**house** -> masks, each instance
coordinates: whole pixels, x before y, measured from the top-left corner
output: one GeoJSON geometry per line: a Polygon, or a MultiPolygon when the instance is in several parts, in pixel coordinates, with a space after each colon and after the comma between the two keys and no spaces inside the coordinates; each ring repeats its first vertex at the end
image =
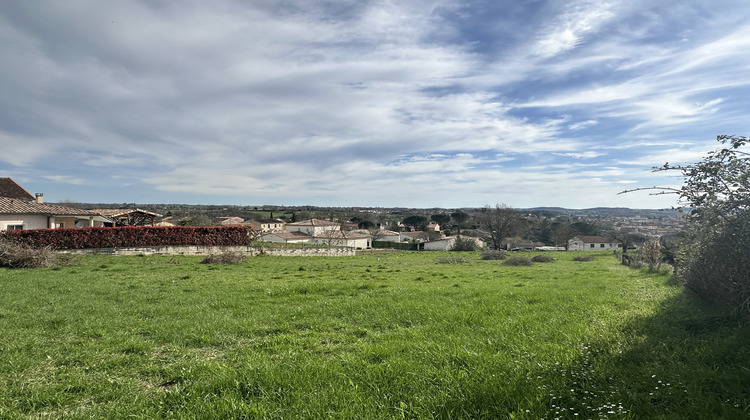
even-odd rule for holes
{"type": "Polygon", "coordinates": [[[103,226],[108,223],[114,223],[114,221],[94,211],[47,204],[43,203],[43,194],[32,195],[10,178],[0,178],[0,230],[17,230],[55,228],[65,228],[95,226],[103,226]]]}
{"type": "Polygon", "coordinates": [[[147,226],[145,225],[155,226],[155,219],[163,217],[162,215],[157,213],[147,211],[135,208],[137,209],[93,209],[93,211],[114,220],[114,226],[147,226]]]}
{"type": "Polygon", "coordinates": [[[425,229],[425,231],[433,231],[438,232],[442,229],[440,229],[440,225],[433,221],[429,223],[425,229]]]}
{"type": "Polygon", "coordinates": [[[595,251],[616,250],[622,248],[622,244],[615,240],[599,236],[576,236],[568,241],[567,249],[570,251],[595,251]]]}
{"type": "Polygon", "coordinates": [[[377,233],[378,241],[391,242],[397,242],[395,243],[401,242],[401,233],[389,230],[379,230],[377,233]]]}
{"type": "Polygon", "coordinates": [[[450,251],[454,247],[456,240],[456,236],[446,237],[437,240],[426,242],[421,244],[420,248],[427,251],[450,251]]]}
{"type": "Polygon", "coordinates": [[[309,219],[298,222],[287,223],[284,229],[288,232],[303,232],[314,237],[317,237],[323,235],[327,232],[334,231],[340,231],[340,223],[317,219],[309,219]]]}
{"type": "Polygon", "coordinates": [[[287,224],[284,231],[266,232],[258,238],[261,241],[283,243],[309,243],[343,247],[348,247],[358,249],[368,249],[372,247],[372,236],[368,233],[360,231],[341,231],[338,223],[315,219],[310,219],[305,221],[290,223],[287,224]]]}
{"type": "Polygon", "coordinates": [[[89,227],[99,227],[114,223],[114,221],[93,211],[46,204],[35,201],[22,200],[0,196],[0,230],[16,230],[58,228],[89,227]]]}
{"type": "Polygon", "coordinates": [[[312,242],[314,238],[310,235],[306,233],[297,231],[293,232],[279,231],[274,232],[267,232],[259,236],[257,240],[265,242],[284,243],[308,243],[312,242]]]}
{"type": "Polygon", "coordinates": [[[255,219],[250,222],[253,224],[259,226],[262,232],[273,232],[281,230],[284,230],[285,223],[282,220],[270,218],[264,219],[255,219]]]}

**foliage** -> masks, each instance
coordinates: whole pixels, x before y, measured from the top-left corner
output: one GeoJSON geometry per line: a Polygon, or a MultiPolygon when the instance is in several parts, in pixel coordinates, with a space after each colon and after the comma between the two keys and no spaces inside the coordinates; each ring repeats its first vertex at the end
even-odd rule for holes
{"type": "Polygon", "coordinates": [[[178,227],[131,226],[111,228],[101,227],[81,228],[20,230],[4,231],[0,235],[14,242],[24,243],[36,248],[49,247],[55,249],[72,249],[159,246],[169,245],[180,246],[189,245],[212,246],[247,245],[251,242],[250,232],[247,228],[238,226],[218,227],[178,227]]]}
{"type": "Polygon", "coordinates": [[[578,255],[573,258],[573,261],[582,262],[594,261],[594,257],[590,255],[578,255]]]}
{"type": "Polygon", "coordinates": [[[376,224],[373,222],[369,220],[361,220],[357,225],[358,229],[365,229],[370,230],[376,228],[376,224]]]}
{"type": "Polygon", "coordinates": [[[651,239],[645,242],[641,250],[644,262],[648,265],[650,271],[657,271],[661,264],[662,259],[661,245],[659,239],[651,239]]]}
{"type": "Polygon", "coordinates": [[[56,264],[57,260],[56,254],[48,247],[36,248],[23,243],[12,242],[0,236],[0,267],[11,268],[36,268],[49,267],[56,264]]]}
{"type": "Polygon", "coordinates": [[[487,205],[481,210],[477,216],[477,221],[482,229],[487,233],[491,247],[495,249],[501,249],[503,240],[514,235],[521,229],[523,221],[519,212],[512,208],[505,205],[497,205],[493,208],[487,205]]]}
{"type": "Polygon", "coordinates": [[[479,250],[479,247],[476,241],[470,238],[458,236],[455,241],[450,251],[471,252],[479,250]]]}
{"type": "Polygon", "coordinates": [[[512,257],[508,259],[502,264],[506,265],[513,266],[529,266],[533,265],[532,260],[528,258],[522,257],[512,257]]]}
{"type": "Polygon", "coordinates": [[[449,223],[451,222],[451,216],[447,214],[441,213],[439,214],[434,214],[430,216],[430,219],[441,226],[441,228],[445,227],[447,228],[449,223]]]}
{"type": "Polygon", "coordinates": [[[623,191],[655,190],[655,194],[677,194],[681,205],[690,208],[687,217],[691,224],[686,236],[685,246],[678,258],[676,269],[684,281],[686,288],[711,303],[729,310],[750,315],[750,276],[747,271],[750,263],[747,251],[750,241],[750,228],[747,222],[750,218],[750,153],[742,149],[748,145],[748,137],[721,135],[716,138],[723,146],[707,154],[702,161],[687,165],[671,165],[667,163],[661,167],[653,168],[655,172],[667,171],[680,173],[684,180],[682,187],[654,187],[623,191]]]}
{"type": "Polygon", "coordinates": [[[503,250],[487,250],[482,253],[480,258],[483,260],[503,260],[507,258],[507,252],[503,250]]]}
{"type": "Polygon", "coordinates": [[[412,215],[403,219],[403,224],[407,226],[411,226],[418,230],[424,230],[429,223],[429,219],[427,217],[419,215],[412,215]]]}

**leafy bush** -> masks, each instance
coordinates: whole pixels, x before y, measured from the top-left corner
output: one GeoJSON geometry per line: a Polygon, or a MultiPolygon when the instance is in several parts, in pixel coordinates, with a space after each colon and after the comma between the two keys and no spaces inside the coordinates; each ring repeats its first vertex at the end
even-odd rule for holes
{"type": "Polygon", "coordinates": [[[467,252],[478,251],[479,247],[476,242],[472,239],[458,236],[451,250],[454,251],[467,252]]]}
{"type": "Polygon", "coordinates": [[[49,248],[35,248],[23,243],[15,243],[0,237],[0,267],[13,268],[38,268],[49,267],[55,265],[57,258],[56,254],[49,248]]]}
{"type": "Polygon", "coordinates": [[[507,254],[505,251],[501,250],[488,250],[484,252],[483,252],[481,256],[482,261],[483,260],[504,260],[507,258],[507,254]]]}
{"type": "Polygon", "coordinates": [[[549,263],[553,262],[556,260],[554,258],[546,255],[537,255],[531,259],[532,262],[549,263]]]}
{"type": "Polygon", "coordinates": [[[1,234],[13,242],[22,242],[35,248],[50,247],[54,249],[76,249],[126,247],[161,246],[169,245],[176,246],[192,245],[207,246],[218,246],[247,245],[252,241],[247,228],[235,226],[225,227],[164,227],[140,226],[111,228],[103,227],[59,229],[45,229],[5,231],[1,234]]]}
{"type": "Polygon", "coordinates": [[[514,266],[529,266],[533,265],[532,261],[530,259],[522,257],[512,257],[504,262],[503,264],[505,265],[514,266]]]}
{"type": "Polygon", "coordinates": [[[211,254],[205,257],[201,262],[201,264],[238,264],[244,262],[246,258],[244,254],[237,252],[231,252],[227,251],[220,254],[211,254]]]}
{"type": "Polygon", "coordinates": [[[573,261],[581,261],[579,262],[593,261],[594,259],[594,257],[590,255],[580,255],[573,258],[573,261]]]}

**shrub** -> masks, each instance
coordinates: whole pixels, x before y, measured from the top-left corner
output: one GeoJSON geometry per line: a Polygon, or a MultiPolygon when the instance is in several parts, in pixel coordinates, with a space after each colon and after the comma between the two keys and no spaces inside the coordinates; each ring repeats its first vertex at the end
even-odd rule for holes
{"type": "Polygon", "coordinates": [[[15,243],[0,237],[0,267],[13,268],[38,268],[49,267],[55,265],[57,258],[56,254],[48,247],[40,248],[35,248],[23,243],[15,243]]]}
{"type": "Polygon", "coordinates": [[[479,247],[473,239],[458,236],[451,250],[453,251],[466,252],[478,251],[479,247]]]}
{"type": "Polygon", "coordinates": [[[593,261],[594,259],[594,257],[590,255],[580,255],[573,258],[573,261],[582,261],[580,262],[593,261]]]}
{"type": "Polygon", "coordinates": [[[484,252],[483,252],[481,256],[482,261],[483,260],[504,260],[507,258],[507,254],[505,251],[501,250],[488,250],[484,252]]]}
{"type": "Polygon", "coordinates": [[[97,248],[161,246],[167,245],[182,246],[186,245],[215,246],[248,245],[251,240],[248,229],[236,226],[226,227],[164,227],[143,226],[139,227],[127,227],[109,228],[105,227],[54,229],[16,230],[3,232],[2,235],[14,242],[22,242],[36,248],[49,247],[56,249],[74,249],[97,248]]]}
{"type": "Polygon", "coordinates": [[[504,265],[515,266],[529,266],[533,265],[532,261],[530,259],[521,257],[512,257],[504,262],[504,265]]]}
{"type": "Polygon", "coordinates": [[[205,257],[201,262],[201,264],[238,264],[244,262],[246,258],[244,254],[237,252],[231,252],[227,251],[220,254],[211,254],[205,257]]]}
{"type": "Polygon", "coordinates": [[[553,262],[556,260],[554,258],[546,255],[538,255],[534,257],[530,260],[533,262],[548,263],[553,262]]]}

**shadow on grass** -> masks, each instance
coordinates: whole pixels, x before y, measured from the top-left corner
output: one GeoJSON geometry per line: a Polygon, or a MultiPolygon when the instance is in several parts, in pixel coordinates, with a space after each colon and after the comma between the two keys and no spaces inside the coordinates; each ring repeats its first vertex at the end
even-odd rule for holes
{"type": "Polygon", "coordinates": [[[625,325],[621,332],[623,339],[615,342],[594,342],[581,347],[581,355],[565,373],[565,385],[552,392],[548,415],[560,418],[573,418],[578,413],[584,418],[671,418],[680,419],[695,418],[750,419],[750,324],[746,319],[718,312],[703,305],[694,298],[684,293],[662,303],[660,310],[653,316],[637,318],[625,325]]]}

